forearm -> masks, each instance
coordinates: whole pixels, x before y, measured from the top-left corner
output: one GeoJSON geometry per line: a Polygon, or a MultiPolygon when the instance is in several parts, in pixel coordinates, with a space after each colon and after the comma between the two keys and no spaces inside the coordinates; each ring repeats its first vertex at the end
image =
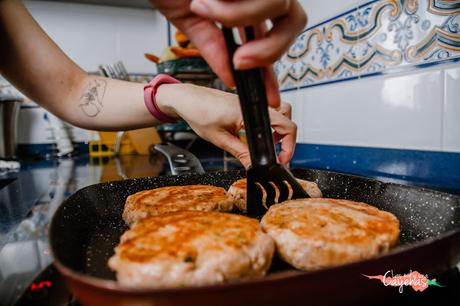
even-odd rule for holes
{"type": "MultiPolygon", "coordinates": [[[[82,80],[73,94],[68,97],[66,102],[67,108],[62,110],[61,116],[67,121],[75,125],[85,128],[99,130],[123,130],[139,128],[156,125],[161,123],[153,117],[145,106],[143,84],[123,81],[94,76],[87,76],[82,80]]],[[[175,115],[170,113],[171,117],[175,115]]]]}

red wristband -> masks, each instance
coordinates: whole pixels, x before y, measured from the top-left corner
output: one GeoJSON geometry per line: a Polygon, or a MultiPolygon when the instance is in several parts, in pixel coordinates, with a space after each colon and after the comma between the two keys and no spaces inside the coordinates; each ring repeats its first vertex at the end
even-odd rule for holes
{"type": "Polygon", "coordinates": [[[152,79],[144,88],[144,101],[147,108],[154,117],[160,121],[164,123],[173,123],[177,121],[177,119],[171,117],[163,113],[157,105],[155,97],[158,87],[163,84],[172,84],[181,83],[178,80],[166,74],[159,74],[152,79]]]}

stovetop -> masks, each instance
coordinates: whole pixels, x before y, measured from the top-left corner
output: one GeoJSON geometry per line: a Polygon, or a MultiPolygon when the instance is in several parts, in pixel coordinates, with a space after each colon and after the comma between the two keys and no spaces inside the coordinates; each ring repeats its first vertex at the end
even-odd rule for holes
{"type": "MultiPolygon", "coordinates": [[[[62,201],[80,188],[100,182],[129,178],[167,175],[169,168],[165,159],[160,155],[154,156],[122,156],[118,158],[91,160],[86,156],[66,159],[23,162],[21,172],[0,178],[0,183],[5,182],[6,187],[0,189],[0,306],[19,305],[78,305],[66,288],[59,274],[52,265],[52,259],[48,243],[48,229],[51,218],[62,201]]],[[[395,303],[399,305],[402,302],[408,305],[447,305],[449,300],[451,305],[460,305],[460,276],[457,268],[434,277],[447,287],[441,288],[430,288],[421,294],[406,290],[395,303]]],[[[217,154],[198,156],[206,171],[242,168],[237,161],[221,152],[217,154]]]]}

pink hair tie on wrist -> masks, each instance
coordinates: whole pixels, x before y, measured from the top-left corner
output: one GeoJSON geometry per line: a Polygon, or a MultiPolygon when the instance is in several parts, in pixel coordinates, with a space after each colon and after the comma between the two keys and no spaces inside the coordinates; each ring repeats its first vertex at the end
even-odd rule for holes
{"type": "Polygon", "coordinates": [[[176,84],[181,82],[176,79],[166,74],[159,74],[152,79],[144,88],[144,101],[147,108],[154,117],[160,121],[164,123],[173,123],[177,121],[177,119],[171,117],[162,112],[158,106],[155,97],[158,87],[163,84],[176,84]]]}

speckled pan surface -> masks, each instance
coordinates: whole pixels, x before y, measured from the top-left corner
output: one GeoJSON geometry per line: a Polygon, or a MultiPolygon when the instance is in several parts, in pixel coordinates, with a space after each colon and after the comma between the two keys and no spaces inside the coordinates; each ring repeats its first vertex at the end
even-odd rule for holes
{"type": "MultiPolygon", "coordinates": [[[[399,218],[401,225],[400,244],[388,254],[366,261],[340,267],[312,272],[293,272],[291,268],[285,264],[275,261],[269,275],[264,278],[225,285],[233,291],[251,284],[255,294],[258,285],[264,286],[273,285],[286,294],[294,294],[299,290],[308,290],[310,285],[312,299],[319,290],[312,282],[328,279],[328,288],[346,288],[342,280],[337,280],[332,275],[350,276],[357,283],[367,287],[370,282],[361,275],[382,274],[392,268],[404,274],[410,270],[423,269],[422,273],[434,273],[460,262],[460,197],[431,190],[381,182],[361,177],[325,171],[301,169],[292,171],[296,177],[316,182],[323,193],[324,197],[345,199],[365,202],[392,213],[399,218]]],[[[53,253],[59,265],[69,271],[79,272],[69,277],[81,283],[85,281],[83,275],[88,275],[99,279],[114,280],[114,274],[107,268],[107,262],[126,227],[121,217],[126,196],[139,191],[163,186],[197,184],[208,184],[227,188],[236,180],[243,177],[244,173],[238,170],[228,172],[213,172],[200,175],[190,175],[136,179],[103,183],[87,187],[77,192],[61,205],[54,216],[50,231],[50,240],[53,253]]],[[[100,282],[102,290],[126,292],[111,282],[100,282]]],[[[206,290],[224,290],[222,286],[210,286],[206,290]]],[[[172,290],[191,292],[191,287],[172,290]]],[[[90,286],[98,286],[97,281],[90,286]]],[[[160,292],[150,291],[154,295],[160,292]]]]}

